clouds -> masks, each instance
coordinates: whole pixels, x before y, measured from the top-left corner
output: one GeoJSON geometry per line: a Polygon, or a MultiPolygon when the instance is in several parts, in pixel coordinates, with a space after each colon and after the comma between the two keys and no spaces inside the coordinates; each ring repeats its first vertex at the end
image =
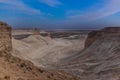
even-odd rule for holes
{"type": "Polygon", "coordinates": [[[45,4],[51,7],[55,7],[61,4],[63,4],[58,0],[39,0],[40,2],[45,4]]]}
{"type": "MultiPolygon", "coordinates": [[[[104,26],[108,25],[111,26],[112,24],[113,23],[109,22],[111,20],[107,21],[104,21],[108,19],[105,19],[105,18],[116,14],[120,12],[120,0],[109,0],[105,1],[103,0],[102,3],[97,4],[99,3],[97,3],[91,6],[89,6],[87,10],[82,10],[84,11],[80,10],[73,10],[75,9],[71,10],[67,10],[65,14],[65,18],[61,20],[57,21],[56,25],[57,24],[62,24],[59,26],[65,26],[69,28],[70,28],[70,26],[75,28],[76,25],[77,27],[79,26],[83,27],[81,26],[86,27],[84,26],[89,27],[94,26],[92,27],[100,26],[104,26]],[[102,6],[99,6],[99,4],[102,4],[102,6]]],[[[114,21],[114,22],[114,24],[116,24],[115,22],[119,22],[118,21],[114,21]]]]}
{"type": "Polygon", "coordinates": [[[6,10],[10,10],[17,11],[21,13],[30,14],[30,15],[39,14],[41,13],[41,11],[28,6],[27,4],[23,3],[23,1],[21,0],[0,0],[0,4],[2,4],[0,7],[0,9],[6,10]]]}
{"type": "MultiPolygon", "coordinates": [[[[77,19],[81,19],[83,22],[83,20],[88,21],[100,19],[106,17],[117,13],[120,12],[120,0],[109,0],[105,2],[104,6],[103,6],[99,8],[95,5],[94,7],[98,8],[96,9],[88,9],[88,11],[82,12],[84,13],[78,12],[75,14],[67,15],[66,17],[70,20],[71,19],[75,19],[73,20],[77,19]]],[[[75,10],[74,12],[76,12],[75,10]]]]}
{"type": "Polygon", "coordinates": [[[99,10],[97,11],[95,11],[97,12],[93,15],[97,18],[95,19],[100,18],[112,15],[117,13],[120,12],[120,0],[109,0],[106,5],[99,10]]]}
{"type": "MultiPolygon", "coordinates": [[[[33,8],[30,6],[29,7],[27,3],[24,3],[24,0],[0,0],[0,9],[5,10],[10,10],[15,11],[21,13],[22,13],[30,15],[42,14],[46,14],[48,13],[41,12],[41,9],[37,9],[33,8]]],[[[41,4],[45,4],[51,7],[55,7],[63,3],[59,2],[61,1],[55,0],[36,0],[40,2],[41,3],[37,3],[37,5],[43,3],[41,4]]]]}

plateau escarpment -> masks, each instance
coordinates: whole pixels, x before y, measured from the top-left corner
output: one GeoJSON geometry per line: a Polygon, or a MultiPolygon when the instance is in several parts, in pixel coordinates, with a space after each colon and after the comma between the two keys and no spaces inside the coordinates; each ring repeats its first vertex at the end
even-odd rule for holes
{"type": "Polygon", "coordinates": [[[98,39],[102,37],[101,36],[109,34],[107,35],[114,35],[112,36],[117,35],[120,33],[120,28],[118,27],[107,27],[101,30],[91,31],[88,36],[85,42],[85,47],[88,47],[98,39]]]}
{"type": "Polygon", "coordinates": [[[86,48],[78,54],[71,57],[71,60],[70,60],[60,67],[61,69],[69,72],[75,74],[73,75],[78,75],[81,79],[82,80],[119,80],[120,78],[120,27],[108,27],[110,28],[105,28],[101,30],[90,32],[88,35],[88,37],[85,44],[86,46],[86,48]]]}

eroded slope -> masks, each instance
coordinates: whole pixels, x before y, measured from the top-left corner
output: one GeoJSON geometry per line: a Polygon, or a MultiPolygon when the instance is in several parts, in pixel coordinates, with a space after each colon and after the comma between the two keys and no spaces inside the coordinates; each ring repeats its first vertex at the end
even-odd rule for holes
{"type": "Polygon", "coordinates": [[[21,40],[12,39],[14,40],[12,40],[13,44],[14,55],[23,59],[26,59],[31,61],[37,66],[47,67],[53,64],[57,63],[61,61],[61,59],[63,59],[67,57],[71,56],[77,53],[84,48],[84,44],[85,38],[81,39],[76,39],[72,40],[60,38],[52,39],[49,37],[43,37],[39,35],[32,35],[28,37],[21,40]]]}
{"type": "Polygon", "coordinates": [[[83,80],[119,80],[120,78],[120,28],[106,28],[101,30],[89,33],[88,38],[86,44],[86,48],[78,54],[73,57],[71,57],[71,60],[60,67],[61,69],[69,72],[79,76],[83,80]]]}

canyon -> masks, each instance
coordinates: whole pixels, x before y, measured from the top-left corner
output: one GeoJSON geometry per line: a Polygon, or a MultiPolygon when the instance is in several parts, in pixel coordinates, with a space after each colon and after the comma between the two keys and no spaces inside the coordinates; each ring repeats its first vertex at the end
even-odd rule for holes
{"type": "Polygon", "coordinates": [[[12,45],[12,37],[11,33],[12,35],[11,27],[7,24],[3,22],[0,22],[0,31],[1,29],[0,35],[1,39],[0,37],[0,47],[1,45],[0,54],[0,80],[78,80],[78,79],[71,75],[63,71],[50,69],[46,69],[34,66],[34,65],[31,61],[25,60],[22,59],[14,56],[13,55],[14,48],[13,50],[12,45]]]}
{"type": "Polygon", "coordinates": [[[12,30],[9,25],[5,24],[7,23],[0,23],[0,53],[0,79],[3,80],[119,80],[120,78],[120,27],[107,27],[103,29],[99,30],[87,31],[43,31],[36,28],[37,29],[29,30],[12,30]]]}

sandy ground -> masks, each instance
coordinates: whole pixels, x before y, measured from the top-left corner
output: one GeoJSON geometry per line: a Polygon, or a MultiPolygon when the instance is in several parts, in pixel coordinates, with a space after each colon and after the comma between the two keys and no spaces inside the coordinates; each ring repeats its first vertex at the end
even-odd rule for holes
{"type": "Polygon", "coordinates": [[[48,37],[43,37],[39,35],[32,35],[28,37],[21,40],[17,40],[13,38],[12,40],[13,46],[13,55],[19,57],[23,59],[26,59],[31,61],[37,66],[48,67],[48,65],[51,66],[49,65],[57,63],[59,62],[63,60],[61,59],[64,59],[77,53],[83,49],[84,47],[84,43],[85,39],[81,38],[83,39],[76,39],[72,40],[60,38],[52,39],[48,37]]]}

